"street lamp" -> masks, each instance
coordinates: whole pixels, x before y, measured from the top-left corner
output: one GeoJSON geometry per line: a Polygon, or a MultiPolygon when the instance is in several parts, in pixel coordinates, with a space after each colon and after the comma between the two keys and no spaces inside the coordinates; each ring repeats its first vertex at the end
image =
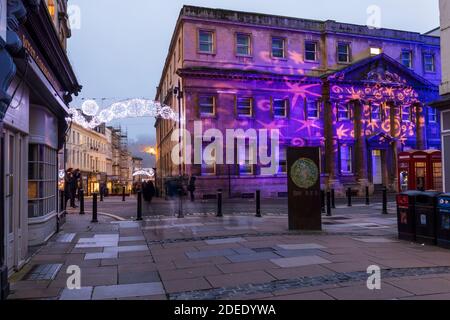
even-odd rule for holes
{"type": "Polygon", "coordinates": [[[182,144],[181,125],[181,105],[184,93],[181,88],[181,82],[182,81],[178,80],[178,85],[174,88],[173,93],[177,96],[178,108],[178,129],[179,133],[178,137],[179,153],[179,203],[178,218],[184,218],[183,209],[183,205],[182,201],[183,193],[182,185],[183,181],[182,172],[182,165],[181,161],[182,153],[181,142],[182,144]]]}

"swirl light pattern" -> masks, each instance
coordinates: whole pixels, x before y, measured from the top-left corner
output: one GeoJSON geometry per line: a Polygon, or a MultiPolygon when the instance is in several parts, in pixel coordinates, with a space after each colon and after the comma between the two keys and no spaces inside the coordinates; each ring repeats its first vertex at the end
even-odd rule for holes
{"type": "Polygon", "coordinates": [[[104,123],[110,122],[114,120],[128,118],[151,117],[159,118],[160,117],[166,120],[178,121],[178,114],[172,110],[172,108],[155,101],[143,99],[132,99],[113,103],[102,111],[95,100],[87,100],[81,105],[81,110],[74,108],[69,108],[70,117],[65,120],[69,123],[73,122],[87,129],[93,129],[104,123]]]}

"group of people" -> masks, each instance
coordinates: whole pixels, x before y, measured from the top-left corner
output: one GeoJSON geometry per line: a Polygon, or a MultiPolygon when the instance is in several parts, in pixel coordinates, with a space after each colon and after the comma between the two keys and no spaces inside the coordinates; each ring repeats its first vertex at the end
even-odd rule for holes
{"type": "Polygon", "coordinates": [[[140,191],[142,192],[143,199],[150,204],[155,196],[156,194],[156,189],[154,184],[152,181],[148,180],[149,181],[144,181],[141,183],[137,183],[134,187],[135,192],[140,191]]]}
{"type": "Polygon", "coordinates": [[[75,205],[75,200],[80,189],[82,189],[82,179],[80,170],[78,169],[77,169],[70,168],[66,170],[65,179],[64,189],[65,203],[65,207],[67,207],[67,202],[70,201],[70,204],[69,204],[71,208],[77,208],[76,203],[75,205]]]}
{"type": "Polygon", "coordinates": [[[182,184],[180,184],[180,180],[178,179],[171,179],[166,181],[164,186],[165,188],[166,200],[179,196],[181,190],[182,194],[183,195],[187,194],[186,193],[185,189],[189,193],[191,202],[195,202],[196,181],[196,177],[192,175],[187,183],[187,187],[186,187],[182,184]]]}

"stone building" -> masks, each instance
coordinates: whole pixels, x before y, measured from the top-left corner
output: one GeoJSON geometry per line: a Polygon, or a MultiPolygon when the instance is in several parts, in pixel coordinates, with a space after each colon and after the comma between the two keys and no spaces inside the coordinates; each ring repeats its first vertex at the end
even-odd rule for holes
{"type": "MultiPolygon", "coordinates": [[[[67,13],[67,1],[6,0],[8,31],[7,37],[0,40],[0,174],[2,180],[0,190],[0,298],[4,298],[8,292],[5,276],[20,269],[28,257],[29,247],[45,243],[57,230],[64,217],[58,190],[58,168],[64,166],[57,154],[63,149],[67,127],[68,104],[81,89],[66,53],[65,48],[66,39],[70,36],[67,13]]],[[[4,24],[3,15],[0,19],[0,25],[4,24]]]]}
{"type": "MultiPolygon", "coordinates": [[[[261,166],[246,163],[227,165],[207,163],[182,166],[182,175],[197,175],[197,189],[200,194],[214,194],[218,188],[236,197],[260,189],[264,196],[284,196],[287,190],[286,175],[286,146],[319,146],[322,151],[322,186],[335,188],[340,194],[348,187],[361,190],[368,186],[373,190],[384,185],[393,190],[397,189],[397,154],[404,149],[440,149],[439,121],[441,116],[428,103],[437,97],[441,74],[440,38],[436,36],[396,30],[376,29],[333,21],[317,21],[252,13],[186,6],[182,10],[175,28],[157,92],[156,99],[181,111],[181,126],[191,135],[182,137],[183,143],[200,138],[193,136],[195,121],[202,121],[203,132],[214,127],[224,133],[226,129],[280,129],[281,143],[278,175],[261,175],[261,166]],[[183,93],[181,105],[178,106],[176,92],[178,81],[183,93]]],[[[175,143],[170,136],[179,124],[159,118],[156,123],[158,187],[162,187],[165,177],[178,176],[178,166],[171,161],[171,154],[175,143]]]]}

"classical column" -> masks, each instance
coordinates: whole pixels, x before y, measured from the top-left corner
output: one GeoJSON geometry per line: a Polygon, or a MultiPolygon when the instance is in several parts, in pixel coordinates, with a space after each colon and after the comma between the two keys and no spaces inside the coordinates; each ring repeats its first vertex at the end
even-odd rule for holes
{"type": "Polygon", "coordinates": [[[391,189],[396,190],[398,189],[398,155],[401,150],[401,145],[399,141],[400,136],[401,132],[401,114],[400,110],[401,106],[397,106],[394,102],[389,104],[390,108],[390,134],[393,139],[391,146],[391,157],[387,159],[388,181],[388,188],[391,187],[391,189]]]}
{"type": "Polygon", "coordinates": [[[426,150],[427,148],[426,137],[426,127],[425,129],[426,122],[425,118],[426,114],[426,108],[422,104],[418,104],[416,105],[412,105],[413,111],[415,115],[416,137],[416,148],[419,150],[426,150]]]}
{"type": "Polygon", "coordinates": [[[328,187],[335,189],[341,189],[338,177],[339,171],[337,166],[338,164],[338,144],[335,125],[336,123],[336,115],[334,111],[336,107],[335,103],[332,101],[326,100],[324,104],[324,124],[325,146],[325,150],[326,172],[329,176],[328,187]]]}

